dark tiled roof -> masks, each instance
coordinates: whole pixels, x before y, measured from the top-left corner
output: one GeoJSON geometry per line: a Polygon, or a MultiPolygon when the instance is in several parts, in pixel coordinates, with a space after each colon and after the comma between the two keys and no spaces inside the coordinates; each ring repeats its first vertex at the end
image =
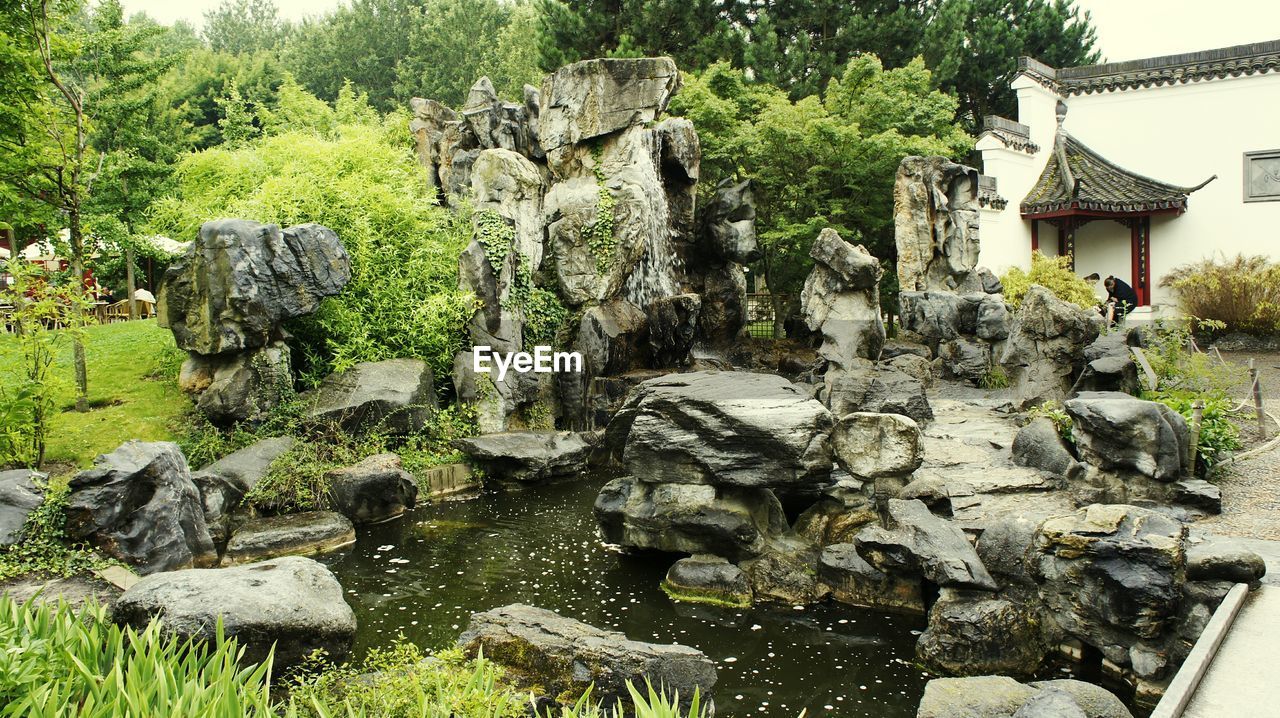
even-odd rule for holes
{"type": "Polygon", "coordinates": [[[1019,58],[1019,69],[1027,76],[1064,95],[1072,95],[1183,83],[1280,71],[1280,39],[1225,48],[1136,60],[1079,67],[1056,69],[1031,58],[1019,58]]]}
{"type": "Polygon", "coordinates": [[[999,194],[998,189],[997,178],[993,176],[979,175],[978,198],[979,207],[990,207],[996,210],[1003,210],[1007,205],[1009,201],[999,194]]]}
{"type": "Polygon", "coordinates": [[[1000,140],[1006,147],[1034,155],[1039,151],[1039,146],[1030,141],[1030,128],[1026,125],[999,116],[991,115],[984,118],[983,129],[983,134],[992,136],[1000,140]]]}
{"type": "Polygon", "coordinates": [[[1186,211],[1188,194],[1204,186],[1207,182],[1196,187],[1183,187],[1169,184],[1134,173],[1111,163],[1060,128],[1057,142],[1039,179],[1021,203],[1021,214],[1026,215],[1042,214],[1072,209],[1092,211],[1136,214],[1164,210],[1186,211]],[[1062,171],[1060,156],[1065,156],[1069,172],[1062,171]]]}

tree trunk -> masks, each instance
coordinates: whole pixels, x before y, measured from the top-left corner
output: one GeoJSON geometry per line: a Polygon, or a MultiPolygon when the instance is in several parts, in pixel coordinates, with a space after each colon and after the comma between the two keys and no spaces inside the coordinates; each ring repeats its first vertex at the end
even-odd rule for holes
{"type": "MultiPolygon", "coordinates": [[[[72,271],[74,276],[73,289],[78,298],[84,299],[84,283],[83,238],[79,207],[74,204],[68,213],[71,249],[72,271]]],[[[82,332],[76,332],[73,336],[73,350],[77,390],[75,406],[77,412],[88,412],[87,389],[87,371],[84,338],[82,332]]]]}
{"type": "Polygon", "coordinates": [[[139,319],[139,314],[135,299],[136,285],[134,267],[135,257],[134,248],[130,245],[125,249],[126,269],[126,289],[130,320],[135,320],[139,319]]]}

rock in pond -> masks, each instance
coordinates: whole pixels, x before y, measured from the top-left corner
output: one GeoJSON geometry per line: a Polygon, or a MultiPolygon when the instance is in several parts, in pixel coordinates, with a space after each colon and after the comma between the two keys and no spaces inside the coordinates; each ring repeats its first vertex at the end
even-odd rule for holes
{"type": "Polygon", "coordinates": [[[191,478],[185,458],[177,445],[169,442],[144,443],[135,440],[124,443],[112,453],[99,456],[91,469],[79,473],[71,479],[67,510],[67,534],[71,539],[88,541],[108,555],[130,564],[141,574],[212,565],[218,559],[204,516],[200,492],[191,478]]]}
{"type": "Polygon", "coordinates": [[[832,462],[828,435],[834,422],[828,409],[780,376],[732,371],[703,371],[663,376],[643,382],[633,392],[608,427],[606,439],[610,446],[625,446],[622,458],[631,476],[648,483],[705,484],[754,488],[815,485],[829,476],[832,462]]]}
{"type": "Polygon", "coordinates": [[[888,512],[894,526],[891,530],[876,525],[863,529],[855,539],[859,554],[873,566],[884,572],[918,573],[939,586],[995,591],[997,586],[961,529],[948,520],[935,516],[922,501],[889,499],[888,512]]]}
{"type": "Polygon", "coordinates": [[[483,655],[508,669],[520,682],[541,687],[545,694],[562,704],[573,704],[592,684],[592,699],[602,701],[607,708],[629,699],[626,681],[643,686],[646,680],[669,696],[679,695],[680,705],[687,708],[696,692],[704,704],[710,703],[717,676],[714,663],[700,651],[678,644],[653,644],[630,640],[620,633],[602,630],[544,609],[514,604],[473,615],[458,644],[468,656],[483,655]]]}
{"type": "Polygon", "coordinates": [[[1132,714],[1117,697],[1099,686],[1071,679],[1045,681],[1023,684],[1009,677],[992,675],[966,678],[939,678],[928,681],[916,718],[1132,718],[1132,714]]]}
{"type": "Polygon", "coordinates": [[[699,554],[677,561],[669,570],[662,584],[663,590],[673,599],[683,602],[744,607],[750,606],[752,602],[752,591],[746,575],[741,568],[720,557],[707,554],[699,554]]]}
{"type": "Polygon", "coordinates": [[[415,359],[393,359],[378,362],[362,363],[326,378],[319,387],[303,395],[302,399],[309,407],[306,412],[307,418],[320,423],[330,423],[350,432],[381,431],[395,433],[411,433],[421,428],[439,407],[433,384],[432,372],[426,362],[415,359]]]}
{"type": "Polygon", "coordinates": [[[897,575],[884,573],[869,564],[858,554],[856,545],[849,543],[829,545],[823,550],[819,558],[817,578],[821,586],[825,586],[834,600],[851,605],[886,611],[910,613],[924,613],[925,609],[921,581],[897,575]]]}
{"type": "Polygon", "coordinates": [[[584,469],[592,447],[585,434],[570,432],[550,432],[518,431],[487,434],[456,441],[457,447],[482,466],[488,476],[507,486],[529,485],[577,475],[584,469]]]}
{"type": "Polygon", "coordinates": [[[1023,602],[1016,603],[986,594],[968,594],[947,589],[930,610],[927,630],[921,636],[917,646],[917,656],[930,670],[947,675],[974,675],[997,674],[1029,677],[1036,673],[1048,650],[1042,635],[1040,617],[1023,602]]]}
{"type": "Polygon", "coordinates": [[[42,482],[48,479],[46,475],[25,468],[0,472],[0,548],[11,546],[21,541],[24,525],[27,518],[43,501],[44,493],[42,482]]]}
{"type": "Polygon", "coordinates": [[[163,616],[163,631],[183,638],[214,639],[219,619],[227,636],[237,638],[244,649],[246,661],[261,662],[275,644],[275,668],[282,669],[299,664],[313,651],[323,648],[330,660],[341,661],[349,653],[356,629],[355,615],[344,599],[342,587],[328,569],[310,558],[287,557],[232,568],[180,570],[146,577],[122,594],[111,611],[115,622],[141,630],[153,617],[163,616]]]}
{"type": "Polygon", "coordinates": [[[417,480],[401,468],[401,458],[394,454],[385,453],[369,456],[354,465],[327,472],[326,477],[329,481],[331,494],[336,510],[358,525],[376,523],[397,518],[416,505],[419,491],[417,480]]]}
{"type": "Polygon", "coordinates": [[[318,554],[355,543],[355,531],[351,521],[340,513],[325,511],[317,511],[252,519],[239,526],[231,536],[222,559],[223,565],[243,564],[281,556],[318,554]]]}
{"type": "Polygon", "coordinates": [[[737,561],[758,555],[765,550],[767,539],[786,532],[787,524],[781,503],[770,490],[687,484],[652,484],[641,482],[632,477],[622,477],[605,484],[596,500],[594,510],[604,541],[631,549],[648,549],[687,554],[709,553],[737,561]]]}

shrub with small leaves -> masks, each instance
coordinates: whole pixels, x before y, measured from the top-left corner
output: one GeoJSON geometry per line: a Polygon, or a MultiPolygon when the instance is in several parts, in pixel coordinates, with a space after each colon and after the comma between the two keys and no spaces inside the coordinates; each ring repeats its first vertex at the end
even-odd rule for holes
{"type": "Polygon", "coordinates": [[[1027,415],[1032,418],[1043,417],[1052,421],[1060,436],[1069,443],[1074,443],[1073,431],[1074,425],[1072,419],[1060,402],[1050,400],[1034,406],[1027,411],[1027,415]]]}
{"type": "Polygon", "coordinates": [[[1216,325],[1199,327],[1209,334],[1240,332],[1261,336],[1273,335],[1280,331],[1280,265],[1263,256],[1238,255],[1233,258],[1208,258],[1176,268],[1161,280],[1161,286],[1172,289],[1183,312],[1197,318],[1217,321],[1216,325]]]}
{"type": "Polygon", "coordinates": [[[1032,252],[1032,269],[1028,272],[1019,267],[1012,267],[1001,279],[1004,289],[1004,299],[1015,308],[1020,306],[1023,298],[1032,285],[1042,285],[1060,299],[1086,309],[1094,308],[1099,303],[1092,287],[1072,271],[1069,257],[1047,257],[1038,252],[1032,252]]]}
{"type": "Polygon", "coordinates": [[[607,178],[603,171],[602,148],[598,146],[591,151],[595,166],[593,170],[597,185],[598,196],[596,210],[596,220],[587,230],[586,242],[596,260],[598,274],[606,274],[612,266],[617,243],[614,228],[616,202],[607,185],[607,178]]]}
{"type": "Polygon", "coordinates": [[[503,217],[493,210],[486,209],[475,213],[475,225],[476,239],[484,249],[486,258],[495,275],[499,274],[514,242],[515,236],[514,227],[506,221],[503,217]]]}

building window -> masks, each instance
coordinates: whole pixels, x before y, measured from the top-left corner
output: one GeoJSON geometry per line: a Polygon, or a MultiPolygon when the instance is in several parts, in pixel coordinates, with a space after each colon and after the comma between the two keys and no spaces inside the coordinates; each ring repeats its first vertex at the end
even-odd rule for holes
{"type": "Polygon", "coordinates": [[[1244,156],[1244,202],[1280,201],[1280,149],[1265,151],[1247,152],[1244,156]]]}

